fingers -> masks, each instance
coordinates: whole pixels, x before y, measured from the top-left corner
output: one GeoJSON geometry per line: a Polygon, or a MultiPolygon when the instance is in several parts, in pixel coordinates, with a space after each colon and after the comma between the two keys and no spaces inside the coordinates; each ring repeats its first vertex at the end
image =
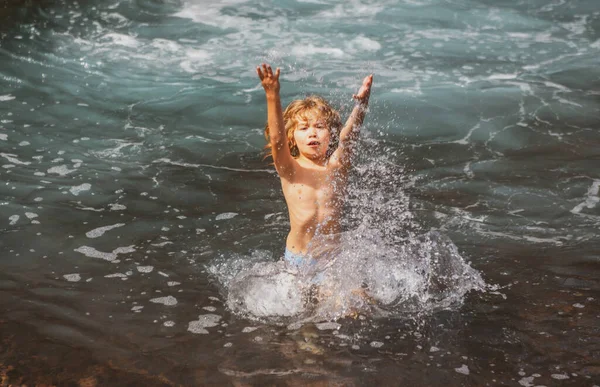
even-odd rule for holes
{"type": "Polygon", "coordinates": [[[263,63],[262,66],[263,74],[264,72],[265,76],[271,77],[273,76],[273,72],[271,66],[265,63],[263,63]]]}
{"type": "Polygon", "coordinates": [[[274,74],[271,66],[265,63],[264,63],[259,66],[257,66],[256,71],[261,81],[265,78],[273,78],[278,79],[280,74],[280,68],[277,68],[274,74]]]}
{"type": "Polygon", "coordinates": [[[365,104],[368,100],[370,95],[371,88],[373,81],[373,74],[372,74],[365,77],[361,86],[357,93],[352,95],[352,98],[358,101],[365,102],[365,104]]]}

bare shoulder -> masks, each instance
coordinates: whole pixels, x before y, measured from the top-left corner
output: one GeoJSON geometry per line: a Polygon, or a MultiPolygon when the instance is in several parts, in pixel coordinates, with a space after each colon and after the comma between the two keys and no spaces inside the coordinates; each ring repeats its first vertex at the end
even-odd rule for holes
{"type": "Polygon", "coordinates": [[[341,152],[334,152],[330,158],[327,165],[327,169],[332,173],[345,173],[348,169],[348,164],[343,162],[342,162],[341,158],[342,156],[341,152]]]}
{"type": "Polygon", "coordinates": [[[274,164],[278,175],[282,181],[292,182],[297,174],[298,169],[298,163],[294,158],[290,157],[291,158],[285,160],[285,162],[275,162],[274,164]]]}

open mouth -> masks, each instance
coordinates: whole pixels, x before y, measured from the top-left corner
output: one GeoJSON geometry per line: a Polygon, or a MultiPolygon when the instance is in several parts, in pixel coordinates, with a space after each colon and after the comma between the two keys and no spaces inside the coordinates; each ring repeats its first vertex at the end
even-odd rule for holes
{"type": "Polygon", "coordinates": [[[316,141],[312,141],[307,144],[310,146],[319,146],[320,144],[320,142],[316,141]]]}

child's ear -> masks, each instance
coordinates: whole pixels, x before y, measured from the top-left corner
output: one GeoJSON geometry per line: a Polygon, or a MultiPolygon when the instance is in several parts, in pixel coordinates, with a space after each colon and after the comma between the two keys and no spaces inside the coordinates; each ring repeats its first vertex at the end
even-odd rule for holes
{"type": "Polygon", "coordinates": [[[294,157],[295,157],[298,155],[298,151],[296,143],[294,138],[289,138],[288,141],[288,146],[290,150],[290,154],[294,157]]]}

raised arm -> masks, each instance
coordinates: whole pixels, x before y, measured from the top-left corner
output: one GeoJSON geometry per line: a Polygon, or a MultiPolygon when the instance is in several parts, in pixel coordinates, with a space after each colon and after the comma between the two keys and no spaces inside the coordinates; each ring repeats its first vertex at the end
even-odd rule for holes
{"type": "Polygon", "coordinates": [[[356,101],[355,105],[346,123],[340,133],[339,143],[338,147],[332,156],[332,161],[337,162],[344,167],[348,167],[350,164],[352,153],[359,134],[362,123],[366,114],[371,88],[373,81],[373,75],[370,75],[364,78],[362,85],[358,92],[352,96],[356,101]]]}
{"type": "Polygon", "coordinates": [[[262,66],[258,66],[256,70],[266,95],[268,118],[268,135],[271,147],[274,164],[279,175],[283,178],[292,178],[293,172],[294,160],[289,149],[287,136],[285,130],[280,95],[280,85],[279,81],[280,71],[278,67],[274,74],[270,65],[262,63],[262,66]]]}

